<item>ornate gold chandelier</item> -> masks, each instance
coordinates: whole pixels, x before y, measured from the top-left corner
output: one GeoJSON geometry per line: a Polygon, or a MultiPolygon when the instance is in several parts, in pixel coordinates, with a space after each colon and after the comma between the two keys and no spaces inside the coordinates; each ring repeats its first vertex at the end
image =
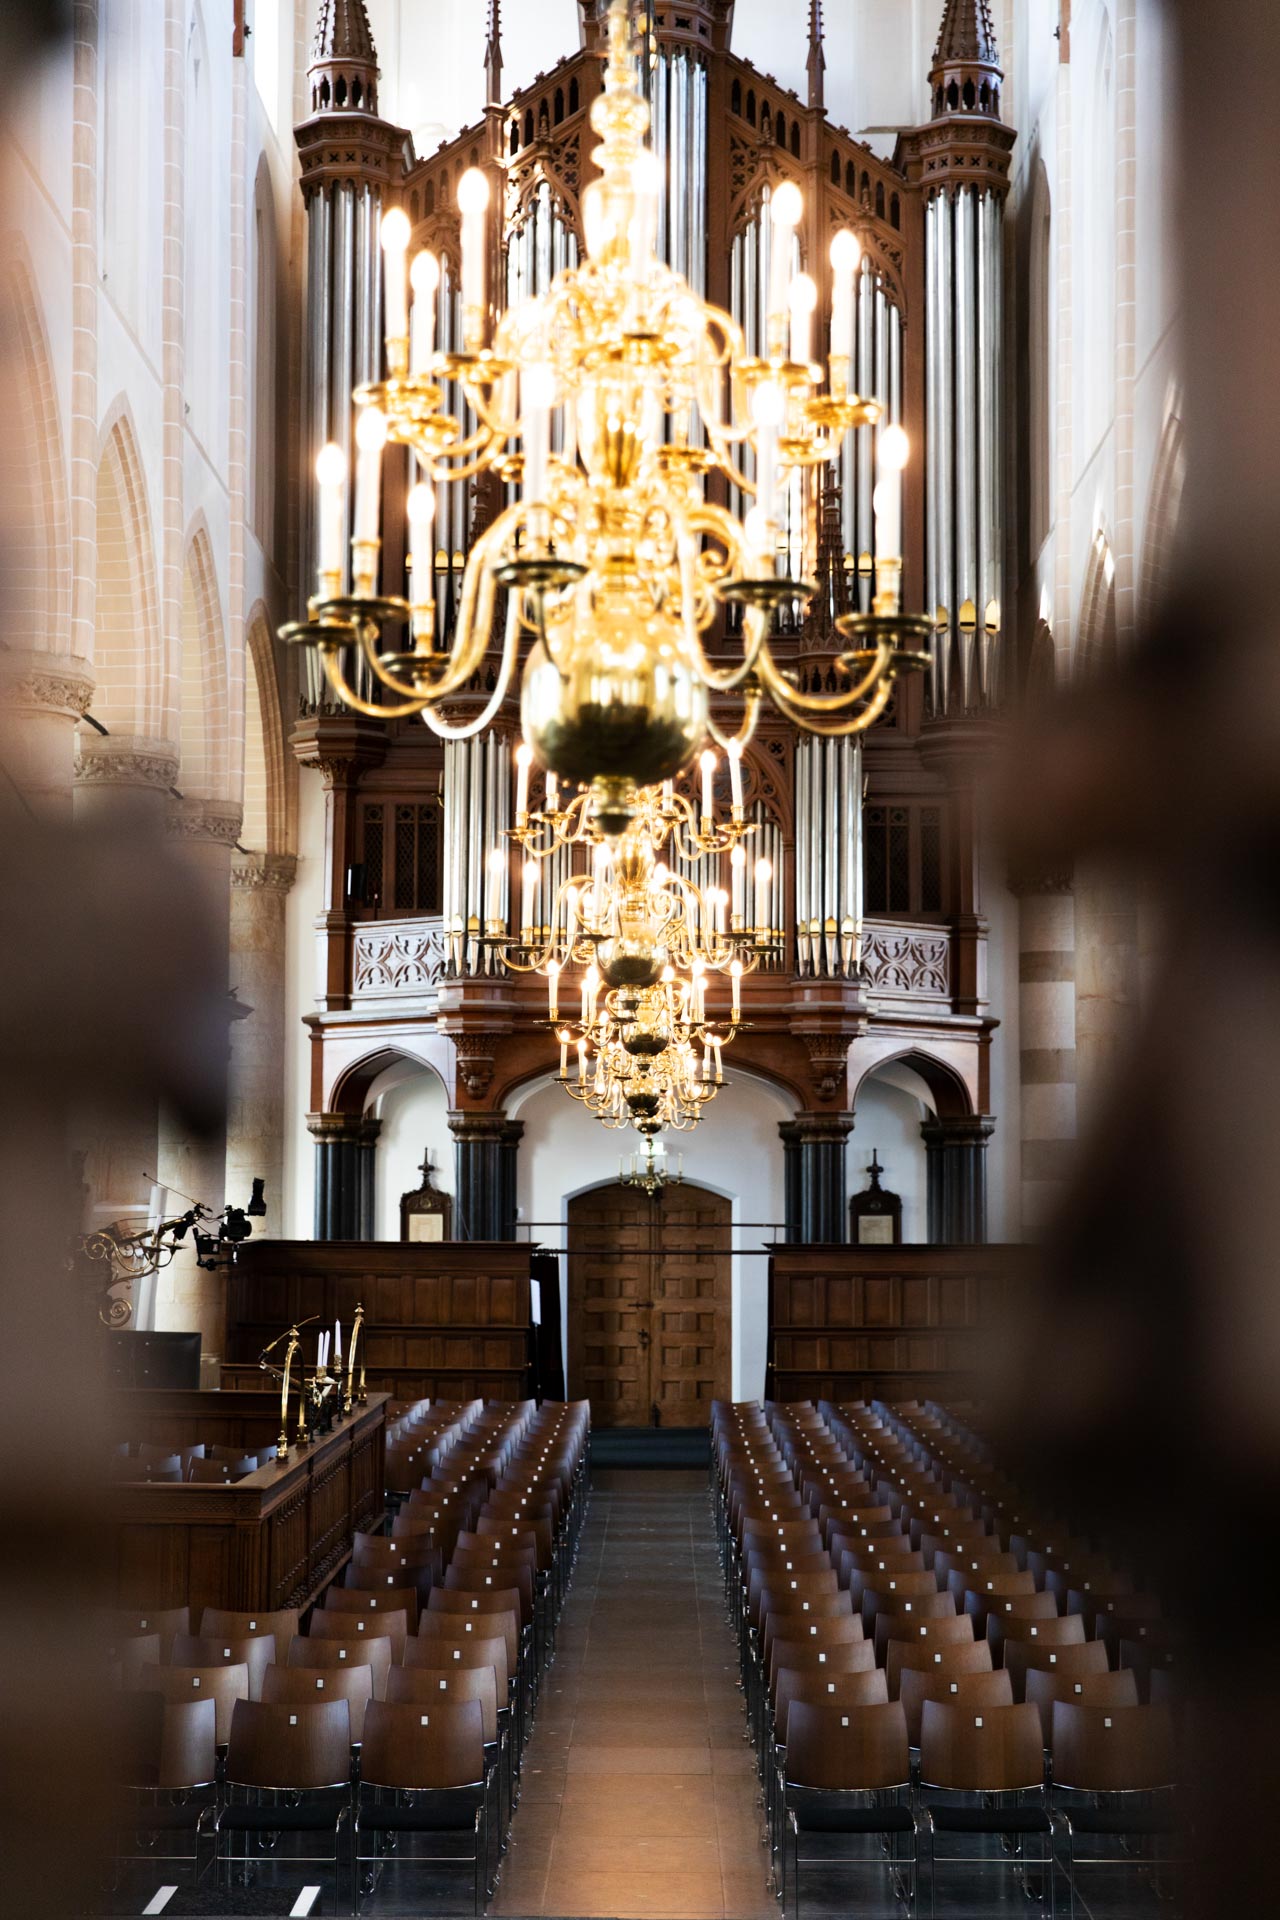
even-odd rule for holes
{"type": "Polygon", "coordinates": [[[651,119],[630,58],[627,0],[611,0],[605,89],[592,110],[600,175],[582,195],[585,258],[542,293],[505,311],[488,339],[486,269],[487,178],[474,168],[460,178],[463,351],[435,352],[436,260],[423,252],[407,271],[408,218],[395,208],[383,220],[387,379],[360,388],[351,586],[346,580],[346,461],[335,445],[321,451],[317,589],[305,621],[283,629],[281,637],[318,649],[331,687],[350,708],[380,719],[417,713],[442,737],[461,738],[486,728],[506,698],[527,639],[520,698],[525,739],[538,762],[562,780],[597,787],[596,818],[607,833],[624,830],[638,788],[674,779],[711,736],[723,746],[749,738],[764,695],[800,726],[831,735],[863,731],[886,709],[898,672],[923,665],[930,620],[901,614],[901,492],[907,440],[897,426],[879,431],[875,594],[871,613],[841,616],[835,691],[805,693],[774,659],[769,634],[777,612],[813,596],[820,471],[838,457],[847,433],[879,422],[881,406],[849,391],[857,238],[845,230],[832,240],[833,299],[827,376],[812,357],[816,284],[791,268],[802,196],[786,181],[772,193],[766,356],[749,356],[741,328],[656,258],[659,164],[644,141],[651,119]],[[475,543],[466,564],[452,644],[436,647],[431,546],[436,487],[490,473],[506,485],[509,501],[475,543]],[[402,596],[379,590],[382,462],[388,440],[414,449],[421,477],[408,496],[409,590],[402,596]],[[467,692],[489,648],[502,591],[507,595],[500,665],[483,712],[455,726],[441,716],[446,702],[467,692]],[[724,606],[740,610],[740,657],[714,666],[703,641],[724,606]],[[784,501],[798,493],[806,503],[801,574],[787,573],[784,501]],[[713,476],[753,502],[740,518],[707,494],[713,476]],[[456,383],[476,424],[470,432],[443,410],[447,383],[456,383]],[[740,701],[739,724],[723,731],[711,715],[712,695],[740,701]],[[363,699],[348,669],[359,661],[381,686],[385,702],[363,699]]]}

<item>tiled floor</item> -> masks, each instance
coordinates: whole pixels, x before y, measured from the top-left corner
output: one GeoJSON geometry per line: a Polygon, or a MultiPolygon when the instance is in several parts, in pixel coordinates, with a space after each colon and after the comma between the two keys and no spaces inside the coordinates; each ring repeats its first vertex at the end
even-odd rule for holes
{"type": "Polygon", "coordinates": [[[721,1578],[703,1473],[598,1472],[573,1586],[562,1616],[559,1644],[526,1758],[523,1793],[493,1911],[504,1916],[608,1916],[612,1919],[751,1920],[777,1912],[766,1885],[767,1859],[759,1840],[755,1773],[737,1684],[736,1651],[725,1619],[721,1578]]]}

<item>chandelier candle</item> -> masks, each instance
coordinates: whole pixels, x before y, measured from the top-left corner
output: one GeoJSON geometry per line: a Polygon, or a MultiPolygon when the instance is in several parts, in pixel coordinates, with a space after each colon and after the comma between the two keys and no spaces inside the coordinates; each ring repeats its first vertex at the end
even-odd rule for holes
{"type": "Polygon", "coordinates": [[[731,738],[726,749],[729,769],[731,792],[731,806],[734,819],[741,820],[743,804],[742,771],[741,767],[742,749],[741,741],[731,738]]]}
{"type": "Polygon", "coordinates": [[[461,243],[462,266],[461,274],[464,344],[469,353],[477,352],[483,345],[485,330],[486,267],[486,216],[490,199],[489,181],[479,168],[468,168],[458,182],[457,200],[462,220],[461,243]]]}
{"type": "Polygon", "coordinates": [[[830,381],[833,397],[844,398],[847,393],[853,342],[855,281],[861,260],[861,248],[854,234],[847,229],[841,229],[833,236],[830,252],[833,280],[833,296],[831,322],[830,381]]]}
{"type": "Polygon", "coordinates": [[[783,181],[774,189],[770,205],[771,245],[767,323],[768,348],[771,357],[785,352],[787,339],[788,290],[792,275],[793,236],[803,214],[803,199],[798,187],[789,181],[783,181]]]}
{"type": "Polygon", "coordinates": [[[410,238],[410,223],[403,209],[395,206],[384,215],[380,231],[384,260],[384,326],[387,339],[400,344],[400,371],[404,370],[407,359],[408,335],[408,291],[407,254],[410,238]]]}
{"type": "Polygon", "coordinates": [[[430,250],[422,250],[414,258],[409,274],[413,293],[410,334],[410,376],[416,380],[427,376],[435,346],[436,316],[436,299],[440,276],[439,262],[430,250]]]}
{"type": "Polygon", "coordinates": [[[331,441],[321,449],[316,462],[316,475],[319,491],[319,507],[317,521],[317,547],[318,569],[321,576],[333,582],[332,592],[340,593],[345,576],[346,544],[346,501],[347,459],[341,447],[331,441]]]}
{"type": "Polygon", "coordinates": [[[812,358],[812,332],[813,316],[817,306],[818,292],[814,281],[807,273],[799,273],[791,282],[789,292],[790,330],[790,352],[792,361],[807,366],[812,358]]]}

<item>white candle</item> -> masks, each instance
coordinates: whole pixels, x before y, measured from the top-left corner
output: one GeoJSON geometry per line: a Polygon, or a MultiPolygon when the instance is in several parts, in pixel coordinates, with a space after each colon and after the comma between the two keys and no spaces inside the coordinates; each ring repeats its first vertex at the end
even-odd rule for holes
{"type": "Polygon", "coordinates": [[[799,273],[790,282],[788,300],[790,315],[790,356],[792,361],[807,365],[811,359],[813,315],[817,305],[818,293],[815,281],[807,273],[799,273]]]}
{"type": "Polygon", "coordinates": [[[520,401],[523,418],[523,440],[524,462],[522,478],[522,497],[527,506],[545,501],[547,472],[550,452],[551,412],[555,402],[556,384],[553,369],[545,363],[537,363],[520,374],[520,401]]]}
{"type": "Polygon", "coordinates": [[[861,259],[861,248],[854,234],[849,229],[841,229],[833,237],[830,249],[830,258],[833,271],[833,292],[831,326],[831,355],[852,359],[854,312],[854,286],[861,259]]]}
{"type": "Polygon", "coordinates": [[[909,456],[909,439],[901,427],[890,426],[880,431],[877,455],[877,483],[873,498],[876,521],[877,560],[902,557],[901,517],[902,511],[902,474],[909,456]]]}
{"type": "Polygon", "coordinates": [[[559,1078],[563,1079],[567,1077],[567,1063],[569,1034],[562,1029],[558,1035],[560,1050],[559,1078]]]}
{"type": "Polygon", "coordinates": [[[340,445],[330,441],[321,449],[316,461],[316,474],[319,490],[319,504],[317,520],[317,560],[320,573],[344,575],[345,569],[345,498],[347,471],[346,457],[340,445]]]}
{"type": "Polygon", "coordinates": [[[554,1022],[558,1012],[558,981],[560,970],[559,964],[555,960],[551,960],[548,964],[547,972],[548,984],[549,1016],[554,1022]]]}
{"type": "Polygon", "coordinates": [[[741,923],[744,915],[744,907],[746,852],[741,844],[737,844],[732,848],[730,856],[731,876],[731,917],[733,923],[741,923]]]}
{"type": "Polygon", "coordinates": [[[717,756],[710,750],[705,750],[700,758],[701,774],[701,807],[703,820],[711,819],[713,808],[713,782],[717,756]]]}
{"type": "Polygon", "coordinates": [[[713,1037],[711,1043],[714,1054],[714,1076],[717,1084],[721,1084],[723,1079],[721,1047],[723,1042],[717,1037],[713,1037]]]}
{"type": "Polygon", "coordinates": [[[404,341],[408,333],[408,315],[406,258],[410,235],[410,223],[402,208],[393,207],[384,215],[381,225],[381,241],[384,257],[384,330],[387,341],[404,341]]]}
{"type": "Polygon", "coordinates": [[[662,783],[661,796],[661,810],[663,814],[670,814],[674,808],[674,781],[667,780],[662,783]]]}
{"type": "Polygon", "coordinates": [[[725,909],[727,895],[722,888],[716,887],[711,893],[712,914],[714,931],[719,935],[724,933],[725,909]]]}
{"type": "Polygon", "coordinates": [[[529,771],[532,761],[532,750],[523,740],[515,753],[517,780],[515,809],[517,824],[524,820],[528,811],[528,795],[529,771]]]}
{"type": "Polygon", "coordinates": [[[521,925],[522,929],[531,929],[533,925],[533,910],[538,878],[538,867],[535,861],[529,860],[524,863],[522,873],[522,892],[521,925]]]}
{"type": "Polygon", "coordinates": [[[387,440],[387,419],[377,407],[367,407],[362,410],[356,428],[357,458],[354,538],[361,542],[375,542],[379,539],[381,482],[383,455],[387,440]]]}
{"type": "Polygon", "coordinates": [[[585,1081],[586,1073],[587,1041],[582,1037],[577,1043],[578,1061],[578,1078],[580,1084],[585,1081]]]}
{"type": "Polygon", "coordinates": [[[732,997],[731,1010],[732,1020],[736,1022],[740,1019],[741,1006],[741,994],[742,964],[739,960],[735,960],[730,964],[731,993],[732,997]]]}
{"type": "Polygon", "coordinates": [[[483,338],[486,285],[485,231],[490,192],[488,178],[479,168],[473,167],[463,173],[458,183],[457,202],[462,217],[461,246],[462,259],[461,288],[464,325],[479,329],[479,336],[468,340],[468,351],[479,346],[483,338]]]}
{"type": "Polygon", "coordinates": [[[588,1025],[594,1025],[597,1013],[597,1003],[600,984],[600,976],[597,968],[593,962],[589,967],[585,979],[585,984],[588,996],[588,1025]]]}
{"type": "Polygon", "coordinates": [[[558,809],[558,778],[554,771],[548,770],[546,776],[544,810],[549,814],[555,814],[558,809]]]}
{"type": "Polygon", "coordinates": [[[427,602],[433,597],[432,546],[432,531],[436,510],[435,488],[427,481],[419,481],[409,492],[406,504],[409,533],[409,549],[408,560],[411,576],[411,602],[427,602]]]}
{"type": "Polygon", "coordinates": [[[770,204],[771,242],[768,312],[769,351],[781,351],[784,344],[787,307],[787,289],[791,278],[792,256],[792,236],[802,217],[803,201],[799,188],[789,181],[783,181],[774,190],[770,204]]]}
{"type": "Polygon", "coordinates": [[[734,810],[741,810],[743,802],[741,758],[743,745],[736,738],[729,741],[727,751],[731,790],[731,804],[734,810]]]}
{"type": "Polygon", "coordinates": [[[317,1372],[323,1364],[324,1352],[324,1337],[322,1333],[317,1333],[316,1366],[317,1372]]]}
{"type": "Polygon", "coordinates": [[[410,281],[414,295],[411,319],[410,373],[419,377],[424,375],[435,348],[436,312],[436,298],[440,277],[439,262],[430,250],[422,250],[415,256],[410,271],[410,281]]]}
{"type": "Polygon", "coordinates": [[[581,1002],[580,1017],[581,1023],[584,1027],[590,1024],[590,988],[588,976],[584,974],[581,985],[581,1002]]]}
{"type": "Polygon", "coordinates": [[[764,935],[768,930],[768,899],[771,876],[771,865],[767,859],[759,858],[755,865],[755,919],[757,935],[764,935]]]}
{"type": "Polygon", "coordinates": [[[771,543],[772,536],[769,531],[775,521],[777,508],[778,458],[778,442],[785,404],[782,388],[773,381],[761,382],[752,395],[751,409],[756,431],[755,437],[757,461],[756,488],[756,505],[762,524],[764,542],[771,543]]]}
{"type": "Polygon", "coordinates": [[[506,856],[500,848],[493,848],[488,857],[488,888],[487,919],[492,922],[500,922],[503,918],[501,907],[501,887],[506,865],[506,856]]]}
{"type": "Polygon", "coordinates": [[[630,274],[634,286],[639,289],[647,285],[652,265],[656,236],[660,181],[660,167],[656,156],[650,149],[642,149],[632,164],[631,174],[633,197],[633,208],[628,237],[630,274]]]}
{"type": "Polygon", "coordinates": [[[340,1368],[342,1363],[342,1334],[341,1323],[340,1319],[335,1321],[334,1338],[334,1349],[336,1365],[340,1368]]]}

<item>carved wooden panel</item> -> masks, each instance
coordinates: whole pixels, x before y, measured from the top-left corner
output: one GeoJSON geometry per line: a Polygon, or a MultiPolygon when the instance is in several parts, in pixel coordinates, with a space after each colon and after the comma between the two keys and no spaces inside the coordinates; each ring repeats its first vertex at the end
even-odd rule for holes
{"type": "Polygon", "coordinates": [[[986,1333],[997,1325],[1028,1255],[1019,1247],[850,1247],[778,1247],[770,1259],[770,1325],[767,1393],[780,1400],[906,1397],[955,1391],[972,1386],[981,1367],[986,1333]]]}

